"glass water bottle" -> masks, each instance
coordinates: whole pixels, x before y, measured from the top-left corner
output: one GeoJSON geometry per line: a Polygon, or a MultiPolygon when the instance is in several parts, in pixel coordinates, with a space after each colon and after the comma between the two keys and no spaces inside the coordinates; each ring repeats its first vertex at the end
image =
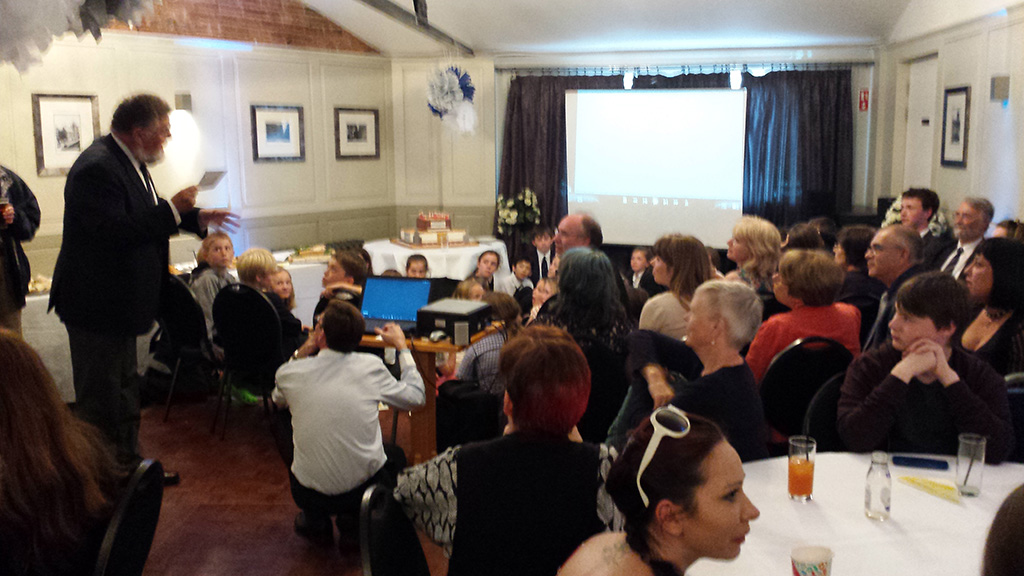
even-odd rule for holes
{"type": "Polygon", "coordinates": [[[865,493],[865,513],[868,518],[883,521],[888,519],[890,514],[891,477],[888,465],[888,453],[880,451],[872,452],[872,462],[866,478],[865,493]]]}

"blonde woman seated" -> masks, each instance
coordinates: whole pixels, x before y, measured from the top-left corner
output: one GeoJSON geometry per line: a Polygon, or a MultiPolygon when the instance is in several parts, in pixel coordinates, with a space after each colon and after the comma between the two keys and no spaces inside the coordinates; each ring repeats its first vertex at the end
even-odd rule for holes
{"type": "Polygon", "coordinates": [[[0,574],[44,576],[93,574],[100,545],[116,500],[122,475],[118,472],[111,447],[106,444],[98,429],[74,417],[58,395],[57,388],[39,356],[26,343],[11,332],[0,328],[0,448],[0,574]]]}
{"type": "Polygon", "coordinates": [[[690,302],[697,287],[714,276],[705,246],[696,237],[677,234],[672,234],[660,237],[653,247],[652,271],[654,280],[658,285],[666,287],[666,291],[651,297],[644,305],[639,319],[639,328],[658,332],[674,338],[681,339],[686,335],[687,323],[686,317],[690,307],[690,302]]]}
{"type": "Polygon", "coordinates": [[[557,281],[552,278],[541,278],[533,291],[532,298],[532,306],[526,324],[529,325],[534,321],[545,302],[558,293],[558,288],[557,281]]]}
{"type": "Polygon", "coordinates": [[[776,269],[781,255],[782,238],[780,232],[770,221],[754,216],[743,216],[734,227],[732,237],[728,242],[727,258],[737,264],[737,269],[726,274],[726,279],[742,281],[751,286],[762,296],[770,296],[772,292],[772,276],[776,269]]]}
{"type": "Polygon", "coordinates": [[[761,326],[750,345],[746,360],[756,379],[760,383],[773,358],[795,340],[812,336],[829,338],[840,343],[856,357],[860,355],[860,311],[853,305],[835,302],[844,279],[843,269],[826,253],[819,250],[790,250],[782,257],[779,272],[775,277],[774,292],[777,300],[792,310],[769,317],[761,326]]]}
{"type": "Polygon", "coordinates": [[[760,513],[743,491],[744,473],[740,459],[716,425],[705,418],[668,406],[659,409],[634,433],[622,454],[612,465],[606,486],[617,507],[626,518],[625,533],[602,533],[589,539],[577,550],[559,572],[560,576],[679,576],[701,557],[726,560],[737,557],[751,523],[760,513]]]}

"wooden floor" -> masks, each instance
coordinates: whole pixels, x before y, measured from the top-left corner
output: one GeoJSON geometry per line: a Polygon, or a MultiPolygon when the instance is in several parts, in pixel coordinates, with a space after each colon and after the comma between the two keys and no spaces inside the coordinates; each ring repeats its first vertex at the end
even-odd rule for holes
{"type": "MultiPolygon", "coordinates": [[[[294,533],[293,520],[298,511],[289,492],[287,470],[277,451],[262,408],[233,406],[226,440],[208,433],[215,404],[210,402],[174,405],[167,424],[162,422],[163,406],[143,408],[140,437],[143,457],[159,459],[167,469],[181,473],[181,484],[165,490],[160,520],[145,572],[147,576],[252,576],[361,575],[359,554],[355,550],[342,557],[336,547],[319,549],[294,533]]],[[[432,575],[447,574],[447,562],[441,550],[422,537],[432,575]]],[[[408,447],[408,421],[404,414],[400,421],[398,441],[408,447]]],[[[382,412],[382,420],[387,422],[385,437],[390,435],[391,412],[382,412]]]]}

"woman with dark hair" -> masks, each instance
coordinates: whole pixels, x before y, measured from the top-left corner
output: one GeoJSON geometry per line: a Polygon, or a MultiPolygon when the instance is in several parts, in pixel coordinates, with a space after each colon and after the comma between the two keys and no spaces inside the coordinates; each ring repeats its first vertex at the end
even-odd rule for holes
{"type": "Polygon", "coordinates": [[[59,575],[84,575],[93,573],[99,547],[115,502],[121,476],[116,467],[111,449],[105,445],[98,430],[73,416],[58,394],[57,388],[38,355],[23,341],[10,332],[0,329],[0,488],[0,574],[59,575]]]}
{"type": "Polygon", "coordinates": [[[984,360],[1003,375],[1024,371],[1024,244],[1005,238],[991,238],[983,241],[976,250],[966,273],[966,283],[972,299],[984,307],[964,331],[961,341],[962,346],[984,360]]]}
{"type": "Polygon", "coordinates": [[[860,314],[855,307],[834,301],[843,281],[843,271],[827,254],[819,250],[790,250],[783,255],[778,272],[775,276],[775,296],[778,301],[788,307],[790,311],[774,315],[763,323],[751,343],[745,360],[759,383],[773,358],[795,340],[812,336],[830,338],[845,346],[856,358],[860,353],[860,314]]]}
{"type": "Polygon", "coordinates": [[[789,228],[787,232],[785,241],[783,245],[783,250],[803,249],[812,250],[822,250],[825,246],[824,241],[818,229],[809,223],[798,223],[789,228]]]}
{"type": "Polygon", "coordinates": [[[621,528],[621,519],[603,485],[615,453],[604,446],[579,442],[574,427],[586,409],[590,385],[590,372],[584,355],[568,333],[554,327],[530,326],[508,341],[500,355],[499,373],[506,385],[503,407],[509,423],[502,438],[451,448],[427,462],[408,469],[401,474],[394,494],[416,526],[450,553],[449,576],[488,574],[492,576],[534,574],[551,576],[581,542],[603,530],[621,528]]]}
{"type": "Polygon", "coordinates": [[[653,248],[652,272],[656,283],[667,288],[665,292],[651,297],[644,305],[640,316],[639,325],[640,329],[652,330],[680,340],[686,335],[686,317],[694,290],[702,283],[714,277],[704,245],[696,237],[677,234],[671,234],[659,238],[653,248]]]}
{"type": "Polygon", "coordinates": [[[561,255],[558,272],[558,298],[550,301],[549,305],[538,314],[536,322],[561,327],[578,340],[584,338],[599,341],[616,353],[625,354],[627,349],[626,336],[635,326],[628,316],[620,300],[617,286],[618,278],[608,257],[602,252],[587,248],[574,248],[561,255]]]}
{"type": "Polygon", "coordinates": [[[860,341],[863,346],[877,316],[881,296],[887,288],[880,280],[870,277],[867,272],[867,262],[865,256],[877,229],[866,225],[851,225],[841,228],[833,251],[836,263],[844,269],[845,276],[836,301],[855,306],[861,313],[860,341]]]}
{"type": "Polygon", "coordinates": [[[998,238],[1008,238],[1016,240],[1020,240],[1024,239],[1024,225],[1018,220],[1007,219],[996,224],[991,237],[998,238]]]}
{"type": "Polygon", "coordinates": [[[582,438],[588,441],[601,442],[607,437],[609,429],[623,404],[629,385],[625,367],[628,348],[627,335],[637,327],[619,300],[619,280],[608,257],[602,252],[588,248],[574,248],[562,254],[558,275],[559,295],[548,302],[538,315],[535,323],[557,326],[567,331],[584,351],[593,375],[591,392],[586,411],[578,426],[582,438]]]}
{"type": "Polygon", "coordinates": [[[1015,489],[1003,502],[996,514],[991,526],[984,550],[982,576],[1019,576],[1024,560],[1024,484],[1015,489]]]}
{"type": "Polygon", "coordinates": [[[606,489],[625,518],[625,532],[600,534],[586,541],[560,570],[560,576],[680,576],[699,558],[732,559],[738,555],[751,523],[760,513],[743,491],[744,472],[738,455],[711,421],[670,406],[658,409],[632,436],[623,453],[611,467],[606,489]]]}

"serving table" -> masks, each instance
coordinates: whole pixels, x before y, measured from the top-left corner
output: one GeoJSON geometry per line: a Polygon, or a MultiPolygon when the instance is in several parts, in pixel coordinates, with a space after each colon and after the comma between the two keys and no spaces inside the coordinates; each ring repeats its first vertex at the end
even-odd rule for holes
{"type": "Polygon", "coordinates": [[[815,463],[813,500],[805,503],[790,500],[787,491],[787,457],[782,457],[747,463],[744,490],[761,512],[760,518],[753,522],[739,557],[732,562],[700,560],[687,572],[692,576],[705,576],[722,574],[754,576],[790,574],[790,549],[802,545],[821,545],[833,549],[832,576],[918,574],[960,576],[979,574],[985,540],[994,515],[1007,495],[1024,481],[1024,464],[985,465],[981,495],[953,503],[899,482],[899,476],[913,476],[954,483],[955,457],[937,456],[951,463],[948,471],[930,470],[889,465],[892,476],[891,518],[883,522],[868,519],[864,514],[865,479],[870,463],[870,454],[819,453],[815,463]]]}

